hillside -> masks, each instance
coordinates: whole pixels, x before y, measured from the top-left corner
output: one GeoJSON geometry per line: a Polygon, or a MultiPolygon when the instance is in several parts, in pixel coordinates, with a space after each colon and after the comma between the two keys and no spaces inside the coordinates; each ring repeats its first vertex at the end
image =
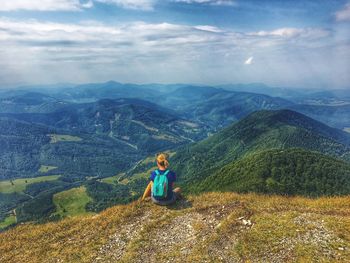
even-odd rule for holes
{"type": "Polygon", "coordinates": [[[261,111],[253,113],[240,121],[231,125],[210,137],[204,140],[186,147],[178,151],[171,161],[174,169],[181,175],[180,179],[186,181],[197,179],[201,180],[210,175],[219,168],[235,160],[240,159],[249,154],[270,149],[277,149],[300,148],[313,151],[317,151],[324,154],[349,160],[350,149],[349,144],[350,135],[342,131],[330,127],[303,115],[299,113],[288,110],[280,110],[276,111],[261,111]]]}
{"type": "Polygon", "coordinates": [[[47,95],[37,92],[24,91],[22,92],[18,91],[17,94],[12,94],[16,92],[4,92],[3,97],[0,96],[0,112],[5,113],[39,113],[52,112],[60,109],[67,105],[67,103],[63,101],[47,95]]]}
{"type": "Polygon", "coordinates": [[[105,99],[90,103],[69,104],[57,111],[48,113],[0,113],[0,116],[4,116],[28,122],[41,124],[53,128],[67,131],[79,134],[84,133],[103,135],[107,136],[117,141],[127,144],[136,149],[147,152],[152,152],[170,148],[196,140],[203,139],[206,135],[207,128],[203,125],[180,118],[169,110],[149,102],[136,99],[105,99]]]}
{"type": "Polygon", "coordinates": [[[218,193],[209,193],[198,196],[191,196],[175,205],[168,207],[159,207],[146,202],[113,207],[97,215],[70,218],[57,222],[46,223],[42,225],[28,224],[21,225],[0,234],[0,262],[144,262],[145,258],[150,262],[313,262],[347,262],[350,258],[350,222],[349,197],[341,197],[310,199],[296,197],[290,198],[278,196],[268,196],[252,194],[218,193]]]}
{"type": "Polygon", "coordinates": [[[46,135],[51,133],[50,129],[41,125],[31,125],[25,122],[17,121],[5,118],[0,118],[0,146],[1,144],[0,153],[0,179],[19,177],[23,177],[31,175],[34,171],[38,171],[40,165],[38,161],[40,157],[40,150],[41,146],[50,142],[50,138],[46,135]]]}
{"type": "Polygon", "coordinates": [[[247,192],[254,192],[309,196],[332,195],[343,195],[350,194],[350,164],[315,152],[306,151],[301,149],[287,149],[285,150],[269,150],[250,155],[238,161],[226,165],[204,180],[198,185],[193,185],[193,190],[198,191],[224,191],[247,192]]]}
{"type": "Polygon", "coordinates": [[[143,155],[137,152],[134,148],[122,142],[116,141],[108,137],[95,135],[83,134],[75,135],[66,131],[61,131],[38,124],[30,123],[7,118],[0,118],[0,142],[2,146],[0,149],[1,162],[0,160],[0,179],[6,179],[44,175],[52,172],[67,175],[71,178],[91,175],[97,173],[112,175],[128,168],[143,155]],[[40,170],[41,166],[48,167],[56,167],[55,171],[50,171],[40,170]],[[126,155],[129,159],[125,160],[126,155]]]}
{"type": "Polygon", "coordinates": [[[179,110],[188,118],[211,125],[217,129],[219,127],[225,127],[233,122],[241,119],[254,111],[263,110],[273,110],[282,109],[294,104],[287,100],[281,98],[268,96],[267,95],[243,92],[231,92],[223,90],[218,90],[217,92],[207,96],[203,99],[196,101],[192,101],[179,110]]]}
{"type": "Polygon", "coordinates": [[[288,107],[289,109],[297,111],[321,122],[326,123],[331,126],[337,128],[342,129],[350,127],[350,103],[341,105],[314,105],[296,104],[288,107]]]}

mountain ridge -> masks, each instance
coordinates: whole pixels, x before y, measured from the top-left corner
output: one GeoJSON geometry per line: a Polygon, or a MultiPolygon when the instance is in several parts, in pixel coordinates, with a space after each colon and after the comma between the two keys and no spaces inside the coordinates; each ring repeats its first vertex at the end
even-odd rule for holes
{"type": "Polygon", "coordinates": [[[261,111],[253,113],[244,118],[238,122],[227,127],[210,137],[202,141],[179,150],[171,160],[175,170],[182,176],[181,180],[188,180],[188,178],[195,178],[199,179],[207,176],[220,167],[247,155],[247,154],[269,149],[299,148],[315,151],[349,160],[350,154],[350,148],[348,143],[350,136],[346,133],[336,129],[328,127],[326,125],[316,121],[309,121],[309,118],[299,113],[288,110],[280,110],[276,111],[261,111]]]}

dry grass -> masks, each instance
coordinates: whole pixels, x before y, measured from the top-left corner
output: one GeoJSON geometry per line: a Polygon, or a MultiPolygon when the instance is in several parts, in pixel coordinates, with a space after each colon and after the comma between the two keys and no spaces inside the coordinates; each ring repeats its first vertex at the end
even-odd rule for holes
{"type": "Polygon", "coordinates": [[[182,262],[350,262],[350,197],[342,197],[311,199],[299,197],[268,196],[253,194],[217,193],[208,193],[198,196],[191,196],[171,207],[160,207],[147,202],[141,203],[135,202],[129,205],[113,207],[97,215],[72,218],[55,223],[41,225],[25,224],[0,234],[0,262],[146,262],[182,262]],[[244,225],[245,220],[250,220],[252,224],[244,225]]]}

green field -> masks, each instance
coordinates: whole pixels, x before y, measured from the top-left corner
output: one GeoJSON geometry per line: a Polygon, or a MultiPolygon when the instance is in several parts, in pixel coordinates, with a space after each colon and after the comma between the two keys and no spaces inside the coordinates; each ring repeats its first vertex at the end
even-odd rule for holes
{"type": "Polygon", "coordinates": [[[24,191],[27,185],[34,183],[45,181],[52,181],[56,180],[61,176],[59,175],[53,175],[49,176],[44,176],[32,178],[24,178],[12,180],[0,181],[0,193],[11,193],[15,192],[20,193],[24,191]]]}
{"type": "Polygon", "coordinates": [[[100,180],[101,182],[110,184],[115,185],[116,185],[120,182],[118,182],[120,177],[123,175],[119,174],[114,176],[104,178],[100,180]]]}
{"type": "Polygon", "coordinates": [[[16,217],[13,215],[6,217],[4,221],[0,222],[0,229],[2,229],[6,227],[16,223],[16,217]]]}
{"type": "Polygon", "coordinates": [[[45,173],[49,172],[50,171],[59,168],[55,166],[51,166],[41,165],[38,171],[38,172],[45,173]]]}
{"type": "Polygon", "coordinates": [[[82,139],[82,138],[75,136],[68,135],[52,134],[48,134],[48,135],[51,139],[50,143],[56,143],[62,141],[66,142],[67,141],[81,141],[82,139]]]}
{"type": "Polygon", "coordinates": [[[92,199],[86,192],[86,188],[82,186],[81,187],[75,188],[55,194],[53,197],[53,201],[56,207],[56,211],[55,214],[57,214],[63,217],[70,216],[74,216],[84,214],[93,214],[90,212],[86,212],[85,208],[86,204],[93,200],[92,199]]]}
{"type": "Polygon", "coordinates": [[[146,171],[140,173],[136,173],[132,175],[131,179],[134,179],[132,180],[143,178],[148,179],[150,176],[153,170],[154,172],[154,170],[158,168],[155,166],[153,167],[152,167],[146,171]]]}

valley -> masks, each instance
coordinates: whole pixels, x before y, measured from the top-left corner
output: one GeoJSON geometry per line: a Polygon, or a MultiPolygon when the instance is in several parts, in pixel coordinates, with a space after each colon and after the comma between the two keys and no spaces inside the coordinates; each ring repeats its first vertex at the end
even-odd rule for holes
{"type": "MultiPolygon", "coordinates": [[[[129,203],[139,198],[147,184],[150,172],[155,168],[154,153],[169,150],[171,166],[178,174],[178,183],[187,194],[200,193],[211,191],[257,192],[262,193],[313,196],[349,194],[350,136],[348,132],[350,111],[346,105],[305,104],[306,100],[300,100],[302,94],[271,88],[271,92],[282,97],[273,97],[262,93],[262,89],[269,90],[266,86],[219,87],[182,85],[139,85],[108,82],[67,87],[63,90],[49,89],[18,90],[0,94],[0,141],[2,146],[0,150],[0,215],[1,229],[17,223],[10,211],[16,211],[18,222],[36,221],[41,222],[53,221],[72,216],[97,213],[113,205],[129,203]]],[[[323,95],[308,93],[308,99],[318,98],[323,95]]]]}

